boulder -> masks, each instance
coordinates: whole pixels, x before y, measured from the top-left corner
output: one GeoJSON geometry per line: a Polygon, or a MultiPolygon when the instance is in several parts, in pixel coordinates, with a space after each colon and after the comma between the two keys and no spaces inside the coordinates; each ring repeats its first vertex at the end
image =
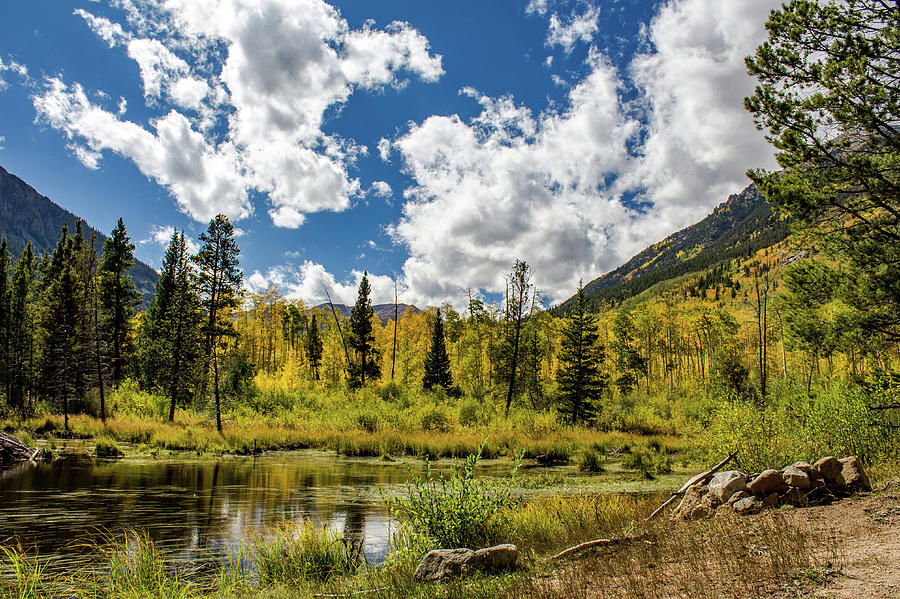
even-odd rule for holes
{"type": "Polygon", "coordinates": [[[868,477],[858,459],[854,456],[850,456],[838,460],[842,465],[842,475],[848,488],[854,491],[871,491],[871,485],[868,477]]]}
{"type": "Polygon", "coordinates": [[[812,485],[811,480],[808,474],[802,470],[793,466],[788,466],[783,472],[782,476],[785,483],[791,487],[804,490],[811,488],[812,485]]]}
{"type": "Polygon", "coordinates": [[[796,487],[791,487],[780,499],[782,504],[790,505],[796,507],[804,507],[808,505],[808,499],[806,493],[796,487]]]}
{"type": "Polygon", "coordinates": [[[804,472],[809,476],[812,477],[813,473],[813,468],[808,462],[804,461],[798,461],[791,465],[792,468],[796,468],[804,472]]]}
{"type": "Polygon", "coordinates": [[[512,544],[503,544],[475,551],[465,548],[432,550],[423,558],[416,568],[414,574],[416,581],[429,582],[437,582],[448,578],[464,576],[475,570],[486,571],[497,571],[511,569],[515,567],[518,557],[518,548],[512,544]]]}
{"type": "Polygon", "coordinates": [[[468,573],[471,569],[470,561],[475,557],[475,551],[464,548],[457,549],[439,549],[430,551],[421,561],[415,569],[414,576],[417,581],[433,582],[440,581],[446,578],[462,576],[468,573]]]}
{"type": "Polygon", "coordinates": [[[814,463],[812,467],[814,471],[818,472],[827,483],[837,480],[838,477],[842,477],[842,465],[834,456],[828,456],[822,458],[814,463]]]}
{"type": "Polygon", "coordinates": [[[693,485],[687,489],[683,496],[681,501],[673,513],[673,518],[691,521],[708,518],[712,515],[711,500],[709,496],[707,485],[693,485]]]}
{"type": "Polygon", "coordinates": [[[772,493],[784,493],[789,487],[782,476],[781,472],[770,469],[764,471],[757,476],[749,483],[748,487],[751,492],[762,495],[768,495],[772,493]]]}
{"type": "Polygon", "coordinates": [[[763,507],[763,502],[753,496],[749,496],[734,503],[732,507],[735,513],[742,515],[748,515],[757,513],[761,511],[763,507]]]}
{"type": "Polygon", "coordinates": [[[777,492],[773,492],[765,497],[766,498],[762,501],[763,507],[772,509],[777,507],[781,504],[781,500],[777,492]]]}
{"type": "Polygon", "coordinates": [[[749,492],[743,491],[739,491],[731,496],[731,497],[726,504],[727,506],[732,507],[739,501],[753,496],[749,492]]]}
{"type": "Polygon", "coordinates": [[[503,544],[495,546],[477,550],[471,560],[471,566],[477,570],[486,571],[496,571],[509,570],[515,568],[518,557],[518,550],[515,544],[503,544]]]}
{"type": "Polygon", "coordinates": [[[733,470],[715,473],[709,484],[709,493],[712,498],[720,503],[726,503],[733,495],[739,491],[748,491],[748,489],[745,475],[738,471],[733,470]]]}

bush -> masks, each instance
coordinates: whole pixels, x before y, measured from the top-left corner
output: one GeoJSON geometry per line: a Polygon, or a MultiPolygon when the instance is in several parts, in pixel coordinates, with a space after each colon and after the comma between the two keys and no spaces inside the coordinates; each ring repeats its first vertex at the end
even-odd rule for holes
{"type": "Polygon", "coordinates": [[[96,439],[95,446],[95,455],[99,458],[119,458],[124,456],[124,452],[119,447],[115,439],[107,436],[101,436],[96,439]]]}
{"type": "Polygon", "coordinates": [[[428,431],[438,431],[445,432],[450,429],[450,419],[445,410],[439,407],[432,407],[426,409],[421,418],[421,429],[428,431]]]}
{"type": "Polygon", "coordinates": [[[391,513],[405,527],[413,542],[430,547],[456,548],[460,547],[477,548],[494,544],[501,540],[505,522],[504,509],[514,506],[516,502],[511,496],[510,482],[515,475],[515,468],[507,481],[476,478],[475,473],[481,452],[470,456],[464,462],[454,464],[448,477],[436,475],[427,462],[424,477],[412,477],[406,486],[406,495],[388,500],[387,503],[391,513]]]}
{"type": "Polygon", "coordinates": [[[579,471],[590,473],[601,473],[605,471],[605,460],[603,456],[595,450],[588,448],[579,452],[577,459],[577,466],[579,471]]]}
{"type": "Polygon", "coordinates": [[[650,448],[638,447],[634,447],[631,452],[625,455],[622,462],[623,467],[630,470],[636,470],[642,473],[645,478],[652,479],[658,475],[671,473],[671,458],[667,455],[654,450],[650,448]]]}

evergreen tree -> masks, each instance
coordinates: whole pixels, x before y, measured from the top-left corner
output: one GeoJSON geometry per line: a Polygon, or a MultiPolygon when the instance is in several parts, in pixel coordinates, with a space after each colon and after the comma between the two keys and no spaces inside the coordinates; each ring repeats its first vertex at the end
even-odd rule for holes
{"type": "Polygon", "coordinates": [[[9,338],[8,367],[9,405],[21,413],[25,411],[27,391],[35,386],[33,380],[36,331],[35,281],[37,267],[31,244],[29,241],[15,263],[9,295],[9,319],[8,324],[9,338]]]}
{"type": "Polygon", "coordinates": [[[375,347],[375,341],[373,326],[374,311],[370,297],[371,288],[365,271],[359,286],[357,301],[351,311],[349,326],[348,345],[355,355],[356,360],[349,364],[348,371],[351,387],[358,388],[363,387],[367,380],[371,381],[377,379],[380,375],[379,355],[375,347]]]}
{"type": "Polygon", "coordinates": [[[582,285],[579,283],[575,305],[564,326],[560,357],[561,366],[557,374],[560,396],[559,410],[570,423],[575,424],[587,423],[594,420],[602,394],[607,385],[607,380],[600,370],[604,357],[603,347],[598,343],[599,335],[597,324],[593,315],[589,312],[582,285]]]}
{"type": "Polygon", "coordinates": [[[83,314],[83,281],[78,268],[78,257],[79,243],[75,237],[68,234],[68,227],[64,224],[57,246],[42,264],[41,295],[44,326],[42,385],[49,398],[61,402],[64,418],[64,427],[68,432],[69,402],[77,397],[79,382],[83,372],[80,368],[82,353],[82,332],[80,327],[83,314]]]}
{"type": "Polygon", "coordinates": [[[153,300],[147,314],[141,333],[141,363],[145,388],[163,390],[169,397],[169,421],[174,420],[176,405],[187,401],[197,380],[202,349],[201,329],[202,317],[200,302],[196,287],[195,275],[183,232],[175,232],[166,251],[153,300]]]}
{"type": "Polygon", "coordinates": [[[318,325],[316,315],[313,313],[310,323],[306,341],[307,349],[307,355],[315,380],[319,381],[319,366],[320,368],[323,352],[323,344],[318,325]]]}
{"type": "Polygon", "coordinates": [[[9,362],[9,309],[11,281],[10,276],[10,259],[6,237],[0,240],[0,390],[2,390],[4,399],[8,402],[10,397],[9,362]]]}
{"type": "MultiPolygon", "coordinates": [[[[829,1],[792,0],[772,12],[766,26],[768,38],[746,62],[750,73],[759,81],[754,94],[744,102],[777,151],[776,158],[783,170],[775,172],[759,170],[748,173],[767,199],[795,219],[805,238],[831,257],[851,265],[842,275],[842,299],[856,310],[855,318],[862,330],[893,342],[900,340],[900,174],[900,81],[897,59],[900,54],[900,9],[896,3],[882,0],[855,0],[829,1]]],[[[819,271],[828,279],[835,274],[819,271]]]]}
{"type": "Polygon", "coordinates": [[[204,327],[205,345],[207,360],[207,377],[211,365],[214,390],[217,430],[222,433],[219,369],[219,354],[223,339],[234,336],[234,329],[230,312],[239,305],[242,283],[242,273],[239,268],[238,256],[240,252],[235,240],[233,226],[225,215],[219,213],[211,220],[207,231],[200,235],[201,247],[195,259],[198,269],[198,284],[202,305],[206,313],[206,323],[204,327]]]}
{"type": "Polygon", "coordinates": [[[129,272],[135,263],[133,252],[135,248],[127,234],[123,220],[119,218],[116,226],[103,244],[102,262],[99,269],[100,285],[100,304],[103,316],[102,320],[111,348],[112,383],[117,387],[123,378],[123,374],[130,352],[129,342],[133,317],[141,295],[136,289],[129,272]]]}
{"type": "Polygon", "coordinates": [[[443,320],[438,310],[434,319],[431,346],[425,359],[424,366],[425,370],[422,383],[425,390],[430,390],[436,386],[449,390],[452,386],[452,378],[450,370],[450,363],[446,348],[443,320]]]}

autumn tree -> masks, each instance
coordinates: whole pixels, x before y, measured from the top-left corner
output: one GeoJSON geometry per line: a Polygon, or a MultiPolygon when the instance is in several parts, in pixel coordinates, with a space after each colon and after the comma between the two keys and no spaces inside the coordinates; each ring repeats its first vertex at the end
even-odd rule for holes
{"type": "Polygon", "coordinates": [[[316,381],[320,380],[319,369],[321,364],[323,353],[323,344],[315,312],[311,318],[306,338],[306,346],[307,356],[313,376],[316,381]]]}
{"type": "Polygon", "coordinates": [[[348,371],[351,387],[358,388],[365,386],[367,380],[371,381],[377,379],[380,375],[380,368],[373,330],[374,311],[370,297],[371,290],[366,271],[360,282],[357,301],[351,311],[347,344],[349,349],[353,351],[355,359],[348,366],[348,371]]]}
{"type": "Polygon", "coordinates": [[[503,344],[501,351],[503,367],[507,389],[505,407],[505,414],[508,416],[514,394],[516,390],[523,327],[533,308],[533,287],[531,283],[531,270],[525,261],[516,260],[512,272],[507,275],[507,288],[504,320],[505,326],[503,344]]]}
{"type": "Polygon", "coordinates": [[[580,282],[574,307],[564,324],[560,358],[561,365],[556,377],[559,387],[559,411],[572,425],[594,421],[602,394],[607,385],[607,380],[600,370],[604,357],[604,349],[599,343],[599,334],[595,317],[588,311],[587,302],[580,282]]]}
{"type": "Polygon", "coordinates": [[[440,387],[448,391],[452,386],[452,378],[450,370],[450,361],[447,353],[443,319],[439,310],[434,314],[431,344],[424,365],[425,370],[422,382],[424,390],[430,390],[434,387],[440,387]]]}
{"type": "Polygon", "coordinates": [[[99,289],[103,328],[107,334],[111,351],[112,382],[117,388],[123,377],[123,372],[130,355],[129,343],[132,319],[141,297],[136,289],[129,272],[135,263],[133,252],[135,248],[127,234],[123,219],[119,218],[116,226],[103,244],[102,261],[99,268],[99,289]]]}
{"type": "Polygon", "coordinates": [[[201,247],[194,260],[198,268],[197,280],[202,306],[206,314],[206,322],[203,328],[207,361],[207,375],[211,366],[214,392],[217,430],[222,433],[219,366],[219,354],[223,340],[234,335],[234,327],[230,318],[232,310],[239,304],[242,284],[242,273],[239,268],[238,256],[239,250],[234,237],[234,229],[228,218],[222,214],[218,214],[210,221],[207,231],[200,235],[201,247]]]}

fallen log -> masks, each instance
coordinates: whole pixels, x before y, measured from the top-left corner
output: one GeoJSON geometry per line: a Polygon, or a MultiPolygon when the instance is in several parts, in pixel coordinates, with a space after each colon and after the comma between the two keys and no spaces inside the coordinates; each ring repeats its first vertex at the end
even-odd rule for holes
{"type": "Polygon", "coordinates": [[[551,561],[571,556],[584,550],[596,547],[605,547],[614,546],[626,543],[638,541],[643,541],[649,544],[654,544],[646,539],[644,534],[639,536],[605,539],[596,539],[584,542],[564,550],[548,558],[551,561]]]}
{"type": "Polygon", "coordinates": [[[0,431],[0,465],[8,465],[20,462],[34,461],[39,453],[38,449],[28,447],[17,439],[0,431]]]}
{"type": "Polygon", "coordinates": [[[661,505],[648,516],[644,521],[648,521],[653,518],[677,498],[682,496],[689,488],[703,481],[714,474],[729,462],[736,458],[737,452],[732,452],[723,460],[708,470],[693,477],[684,484],[679,490],[675,492],[661,505]]]}

